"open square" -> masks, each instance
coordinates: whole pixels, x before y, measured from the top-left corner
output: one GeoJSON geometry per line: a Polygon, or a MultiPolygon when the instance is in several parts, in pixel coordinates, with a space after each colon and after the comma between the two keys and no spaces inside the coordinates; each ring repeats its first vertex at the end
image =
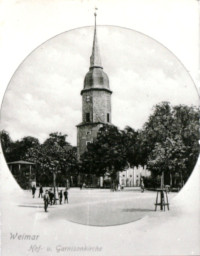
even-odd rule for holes
{"type": "MultiPolygon", "coordinates": [[[[159,207],[157,212],[155,212],[155,208],[156,192],[152,191],[146,191],[142,193],[139,188],[127,188],[122,191],[116,191],[114,192],[108,189],[85,189],[71,188],[69,191],[69,204],[60,204],[49,206],[48,211],[48,221],[55,220],[64,220],[80,224],[92,226],[112,226],[124,224],[139,220],[148,215],[158,215],[159,207]]],[[[26,191],[25,195],[18,207],[23,207],[25,212],[31,211],[37,212],[43,210],[43,200],[37,197],[39,192],[36,193],[36,198],[31,198],[31,192],[26,191]]],[[[168,193],[169,201],[178,193],[168,193]]]]}

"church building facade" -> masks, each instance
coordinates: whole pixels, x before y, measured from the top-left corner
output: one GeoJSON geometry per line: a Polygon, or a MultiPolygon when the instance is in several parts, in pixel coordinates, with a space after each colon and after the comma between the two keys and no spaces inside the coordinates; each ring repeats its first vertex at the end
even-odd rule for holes
{"type": "MultiPolygon", "coordinates": [[[[111,106],[111,98],[112,92],[109,85],[109,79],[107,75],[103,70],[97,38],[96,17],[96,12],[95,15],[95,19],[94,34],[92,52],[90,59],[90,65],[89,70],[85,76],[83,89],[81,90],[82,102],[82,122],[77,125],[77,157],[79,161],[81,155],[85,152],[87,148],[87,144],[93,142],[97,136],[99,129],[105,124],[111,124],[112,117],[111,106]]],[[[133,169],[125,170],[119,174],[119,184],[122,186],[140,186],[140,178],[143,176],[149,176],[150,174],[147,169],[143,170],[141,168],[135,168],[133,169]]],[[[103,187],[103,180],[109,177],[102,177],[99,179],[93,174],[92,181],[93,185],[103,187]]],[[[80,184],[82,179],[79,174],[78,180],[78,184],[80,184]]]]}
{"type": "Polygon", "coordinates": [[[82,101],[82,122],[77,125],[77,151],[78,159],[80,159],[80,156],[84,153],[87,148],[87,143],[92,143],[97,136],[98,131],[103,124],[107,124],[111,123],[111,96],[112,92],[109,86],[109,79],[106,73],[103,71],[97,38],[96,17],[96,12],[95,15],[95,19],[94,36],[93,41],[92,54],[90,58],[90,65],[89,70],[85,76],[83,90],[81,91],[82,101]]]}

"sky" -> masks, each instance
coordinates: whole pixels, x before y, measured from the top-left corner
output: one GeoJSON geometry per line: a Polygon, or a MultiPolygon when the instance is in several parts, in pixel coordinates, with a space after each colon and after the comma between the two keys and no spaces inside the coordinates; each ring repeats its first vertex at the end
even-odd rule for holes
{"type": "Polygon", "coordinates": [[[58,131],[68,134],[68,140],[76,146],[76,126],[81,120],[81,99],[80,92],[83,86],[83,79],[89,68],[89,58],[91,54],[92,44],[94,19],[93,15],[94,5],[98,6],[98,36],[103,66],[110,79],[110,87],[113,92],[112,99],[112,123],[123,129],[126,124],[138,129],[147,119],[153,105],[164,100],[168,100],[173,104],[198,105],[197,93],[190,78],[186,71],[170,50],[179,58],[191,75],[197,82],[198,60],[198,6],[196,0],[171,0],[111,1],[71,1],[59,0],[37,1],[12,0],[1,2],[2,8],[0,28],[1,28],[0,53],[2,57],[0,61],[1,73],[1,92],[4,92],[11,76],[11,80],[7,89],[2,106],[0,124],[2,129],[6,129],[14,140],[30,135],[38,138],[42,141],[47,137],[49,132],[58,131]],[[170,51],[158,43],[144,34],[148,35],[167,47],[170,51]],[[132,28],[133,30],[124,29],[115,26],[132,28]],[[72,30],[70,29],[88,26],[84,28],[72,30]],[[19,65],[24,58],[25,62],[19,65]],[[114,26],[103,26],[109,24],[114,26]]]}
{"type": "MultiPolygon", "coordinates": [[[[93,30],[92,26],[72,30],[58,35],[44,43],[32,52],[23,62],[18,68],[11,80],[5,95],[1,111],[1,129],[8,131],[12,139],[16,140],[26,136],[32,136],[37,138],[42,142],[47,138],[50,133],[58,131],[68,135],[67,139],[72,145],[76,145],[76,138],[77,134],[76,125],[81,122],[81,99],[80,92],[83,88],[84,75],[89,71],[89,60],[92,50],[93,30]]],[[[113,92],[112,99],[112,123],[122,129],[127,125],[139,130],[152,112],[153,106],[163,101],[168,101],[173,105],[181,104],[192,105],[198,105],[198,98],[196,89],[192,80],[185,68],[170,51],[156,41],[149,37],[133,30],[112,26],[99,26],[97,29],[101,57],[104,70],[108,75],[110,82],[110,88],[113,92]]]]}

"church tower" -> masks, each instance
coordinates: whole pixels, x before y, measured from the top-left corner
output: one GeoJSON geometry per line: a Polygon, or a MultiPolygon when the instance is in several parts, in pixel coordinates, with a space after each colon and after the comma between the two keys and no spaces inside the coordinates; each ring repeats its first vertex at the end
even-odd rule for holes
{"type": "Polygon", "coordinates": [[[94,14],[95,18],[94,35],[93,41],[92,54],[90,58],[90,66],[89,70],[86,75],[84,81],[84,87],[81,92],[82,100],[82,122],[77,125],[77,149],[78,159],[80,159],[80,156],[84,153],[87,148],[87,143],[92,143],[97,136],[98,131],[103,124],[107,124],[111,123],[111,96],[112,92],[109,86],[109,80],[107,74],[103,71],[98,44],[97,37],[96,19],[97,13],[94,14]]]}

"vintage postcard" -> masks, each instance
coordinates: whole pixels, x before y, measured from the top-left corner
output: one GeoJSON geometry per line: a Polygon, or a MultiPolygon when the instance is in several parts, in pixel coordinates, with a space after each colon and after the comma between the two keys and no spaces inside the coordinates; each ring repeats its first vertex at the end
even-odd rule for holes
{"type": "Polygon", "coordinates": [[[158,255],[200,255],[200,216],[199,136],[200,32],[200,1],[194,0],[135,0],[101,1],[37,0],[9,0],[0,2],[1,21],[0,25],[1,107],[0,124],[1,146],[0,178],[1,248],[1,256],[36,255],[40,256],[63,255],[97,255],[101,256],[158,255]]]}

